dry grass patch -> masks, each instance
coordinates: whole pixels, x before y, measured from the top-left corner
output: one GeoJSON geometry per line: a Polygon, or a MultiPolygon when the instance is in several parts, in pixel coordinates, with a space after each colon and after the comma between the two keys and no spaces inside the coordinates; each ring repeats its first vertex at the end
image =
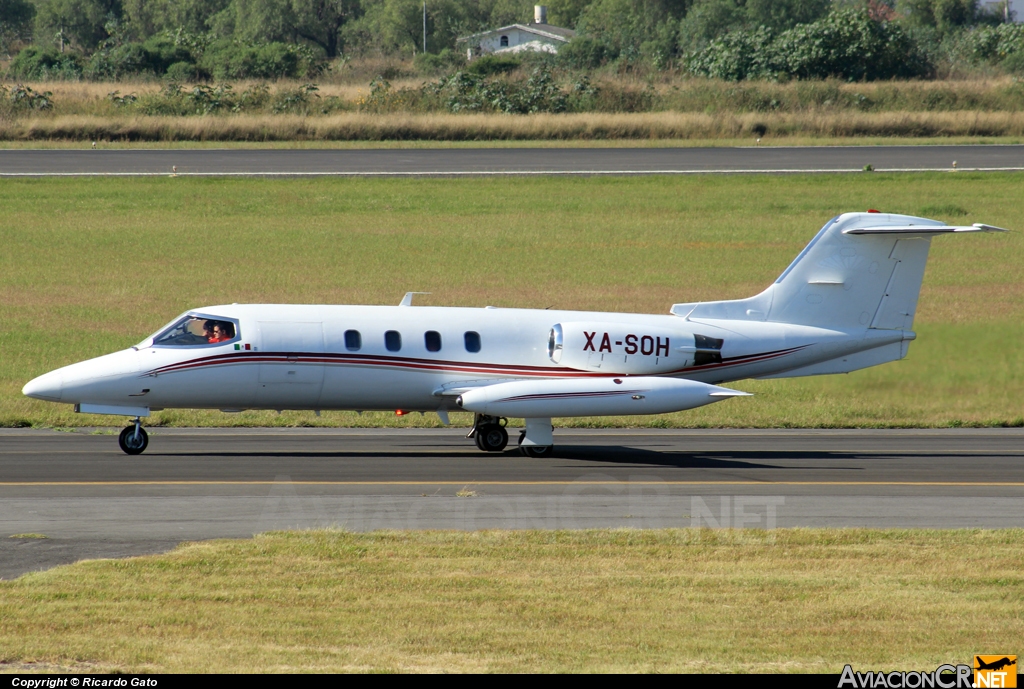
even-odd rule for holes
{"type": "Polygon", "coordinates": [[[312,532],[263,534],[251,540],[210,542],[183,546],[167,554],[123,560],[85,562],[0,583],[0,663],[89,664],[131,671],[192,672],[196,671],[257,672],[292,669],[332,671],[670,671],[838,672],[847,661],[863,669],[932,669],[943,662],[967,662],[976,651],[1011,649],[1024,633],[1024,600],[1019,567],[1024,531],[810,530],[761,531],[693,530],[546,532],[312,532]]]}
{"type": "MultiPolygon", "coordinates": [[[[143,116],[140,112],[179,112],[148,109],[165,84],[159,82],[93,83],[54,82],[30,84],[37,92],[52,91],[53,110],[45,112],[0,107],[0,141],[276,142],[307,141],[706,141],[727,140],[859,137],[1019,137],[1024,135],[1024,85],[1010,78],[964,81],[845,83],[836,81],[750,82],[731,83],[663,74],[653,80],[627,75],[606,74],[596,77],[597,94],[585,106],[589,111],[554,115],[450,114],[438,98],[423,96],[419,89],[428,78],[407,76],[392,79],[390,94],[367,101],[370,77],[328,78],[299,110],[309,116],[278,113],[280,97],[303,87],[303,82],[283,81],[266,85],[270,97],[261,105],[250,102],[242,115],[225,106],[209,116],[183,115],[208,109],[197,101],[179,117],[143,116]],[[140,97],[150,105],[118,106],[109,96],[114,92],[140,97]]],[[[256,81],[228,84],[236,96],[257,85],[256,81]]],[[[578,76],[563,74],[559,78],[568,89],[578,76]]],[[[185,84],[185,93],[196,87],[185,84]]]]}
{"type": "MultiPolygon", "coordinates": [[[[295,149],[344,150],[387,149],[574,148],[714,148],[757,145],[764,147],[821,146],[862,146],[1007,145],[1024,143],[1024,136],[975,137],[969,136],[927,137],[862,137],[850,136],[825,138],[801,135],[774,137],[766,135],[758,144],[749,134],[738,138],[700,139],[552,139],[530,140],[526,139],[442,141],[430,140],[354,140],[208,141],[191,140],[155,141],[103,140],[96,141],[99,150],[122,150],[155,149],[166,150],[201,149],[244,149],[267,150],[295,149]]],[[[91,140],[52,139],[0,140],[0,150],[66,150],[89,149],[91,140]]]]}
{"type": "Polygon", "coordinates": [[[896,112],[697,113],[685,112],[549,114],[520,115],[480,114],[347,113],[308,117],[297,115],[214,115],[189,117],[58,115],[0,120],[0,140],[15,141],[54,140],[146,141],[362,141],[416,140],[435,141],[526,140],[691,140],[752,138],[756,136],[829,138],[838,137],[1024,137],[1024,112],[953,111],[949,112],[896,112]]]}

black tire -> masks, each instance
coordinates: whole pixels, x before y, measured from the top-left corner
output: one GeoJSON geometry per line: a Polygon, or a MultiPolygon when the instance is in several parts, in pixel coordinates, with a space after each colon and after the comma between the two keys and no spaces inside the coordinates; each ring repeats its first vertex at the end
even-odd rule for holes
{"type": "Polygon", "coordinates": [[[522,454],[526,456],[537,458],[549,457],[553,455],[554,446],[524,446],[520,445],[519,449],[522,454]]]}
{"type": "Polygon", "coordinates": [[[118,443],[123,452],[129,455],[138,455],[145,451],[148,445],[148,435],[144,428],[139,428],[137,441],[135,437],[135,426],[129,426],[122,430],[119,436],[118,443]]]}
{"type": "Polygon", "coordinates": [[[486,452],[501,452],[507,446],[508,440],[508,434],[504,427],[497,424],[486,424],[478,428],[476,436],[478,448],[486,452]]]}

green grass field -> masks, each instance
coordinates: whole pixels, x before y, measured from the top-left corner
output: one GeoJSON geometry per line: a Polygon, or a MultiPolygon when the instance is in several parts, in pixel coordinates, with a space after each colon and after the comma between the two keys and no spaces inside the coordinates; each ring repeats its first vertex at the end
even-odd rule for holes
{"type": "MultiPolygon", "coordinates": [[[[28,400],[19,393],[26,380],[53,368],[134,344],[187,308],[230,302],[396,303],[407,290],[430,291],[418,303],[439,305],[548,307],[665,313],[673,302],[743,297],[760,291],[784,269],[824,222],[841,211],[874,208],[1024,229],[1024,174],[888,174],[859,175],[578,178],[408,179],[218,179],[166,178],[1,180],[0,190],[0,425],[93,426],[122,420],[73,414],[68,406],[28,400]]],[[[669,426],[877,426],[1018,425],[1024,422],[1024,243],[1019,232],[998,235],[943,237],[934,242],[915,327],[919,335],[906,360],[846,376],[736,384],[757,395],[674,415],[595,421],[599,423],[669,426]]],[[[340,413],[242,413],[167,411],[154,414],[153,425],[437,424],[436,418],[340,413]]]]}
{"type": "Polygon", "coordinates": [[[941,663],[969,663],[976,652],[1014,653],[1024,633],[1024,603],[1020,565],[1024,531],[822,530],[733,531],[675,530],[526,531],[369,533],[321,532],[272,533],[245,540],[186,544],[167,554],[122,560],[89,561],[0,582],[0,671],[255,672],[333,671],[466,672],[840,672],[846,662],[858,670],[933,670],[941,663]]]}

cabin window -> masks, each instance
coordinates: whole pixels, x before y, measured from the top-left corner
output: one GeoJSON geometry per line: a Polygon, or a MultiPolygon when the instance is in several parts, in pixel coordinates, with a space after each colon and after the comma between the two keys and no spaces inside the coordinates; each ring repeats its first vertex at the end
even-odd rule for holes
{"type": "Polygon", "coordinates": [[[465,348],[467,352],[474,353],[478,353],[481,349],[481,339],[479,333],[472,331],[467,331],[464,335],[465,348]]]}
{"type": "Polygon", "coordinates": [[[442,344],[441,335],[436,331],[427,331],[425,334],[425,346],[428,352],[436,352],[441,350],[442,344]]]}
{"type": "Polygon", "coordinates": [[[153,346],[200,346],[225,344],[238,338],[238,329],[236,323],[229,320],[192,315],[186,315],[153,337],[153,346]]]}
{"type": "Polygon", "coordinates": [[[349,351],[357,351],[361,349],[361,335],[359,331],[355,330],[345,330],[344,337],[345,348],[349,351]]]}
{"type": "Polygon", "coordinates": [[[400,351],[402,345],[400,332],[390,330],[385,333],[385,346],[388,351],[395,352],[400,351]]]}
{"type": "Polygon", "coordinates": [[[500,38],[500,47],[508,47],[509,45],[509,37],[506,35],[502,35],[500,38]]]}

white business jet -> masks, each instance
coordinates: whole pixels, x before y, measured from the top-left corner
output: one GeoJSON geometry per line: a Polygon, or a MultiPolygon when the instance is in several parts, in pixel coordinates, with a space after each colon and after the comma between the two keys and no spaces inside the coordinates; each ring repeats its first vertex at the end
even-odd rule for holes
{"type": "Polygon", "coordinates": [[[449,411],[472,411],[475,423],[469,435],[484,452],[502,452],[508,441],[507,418],[525,418],[518,446],[528,456],[548,456],[554,447],[551,417],[658,414],[694,408],[744,394],[718,384],[748,378],[776,378],[843,373],[904,358],[915,335],[911,330],[931,238],[943,233],[1005,231],[988,225],[951,226],[935,220],[874,212],[842,214],[829,221],[772,285],[756,296],[741,300],[675,304],[668,315],[487,308],[412,307],[412,292],[397,306],[251,305],[213,306],[189,311],[134,347],[52,371],[24,385],[25,396],[75,405],[76,412],[134,417],[118,438],[123,452],[139,455],[149,442],[140,419],[165,408],[341,410],[435,411],[446,425],[449,411]]]}

